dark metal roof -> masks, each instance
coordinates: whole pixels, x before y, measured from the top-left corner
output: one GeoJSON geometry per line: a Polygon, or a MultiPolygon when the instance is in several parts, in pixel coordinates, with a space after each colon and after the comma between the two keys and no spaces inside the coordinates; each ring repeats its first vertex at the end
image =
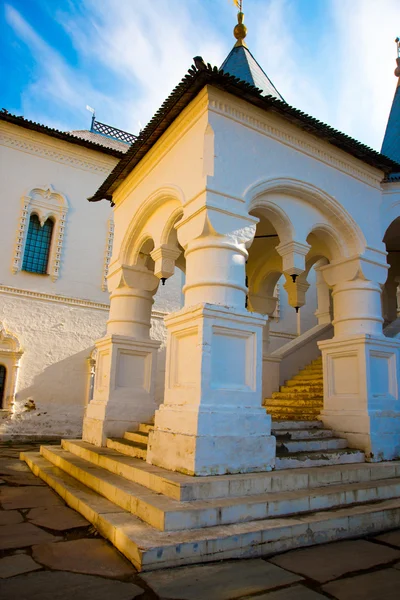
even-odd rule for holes
{"type": "Polygon", "coordinates": [[[119,162],[94,195],[88,200],[93,202],[105,199],[112,202],[112,195],[117,188],[142,159],[188,104],[194,99],[204,86],[211,85],[246,101],[266,111],[278,114],[293,124],[355,157],[362,161],[383,171],[387,174],[400,171],[400,165],[387,157],[295,108],[271,95],[264,96],[261,91],[253,86],[208,64],[202,68],[198,69],[193,65],[189,70],[187,74],[173,91],[140,134],[123,158],[119,162]]]}
{"type": "Polygon", "coordinates": [[[80,137],[75,133],[69,133],[60,131],[32,121],[28,120],[21,116],[12,115],[3,109],[0,113],[0,120],[31,130],[71,143],[91,149],[106,154],[111,155],[117,158],[121,158],[124,154],[123,152],[114,148],[80,137]]]}
{"type": "Polygon", "coordinates": [[[271,95],[283,101],[285,101],[256,60],[247,47],[235,45],[219,69],[261,90],[263,95],[271,95]]]}
{"type": "Polygon", "coordinates": [[[396,162],[400,163],[400,84],[397,85],[390,113],[383,141],[381,152],[396,162]]]}

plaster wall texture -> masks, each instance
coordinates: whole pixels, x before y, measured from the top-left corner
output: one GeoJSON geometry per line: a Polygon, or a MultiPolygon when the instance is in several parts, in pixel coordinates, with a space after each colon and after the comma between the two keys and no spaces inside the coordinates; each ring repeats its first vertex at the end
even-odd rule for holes
{"type": "MultiPolygon", "coordinates": [[[[14,126],[2,123],[0,127],[0,175],[3,191],[0,206],[0,252],[2,257],[0,267],[0,321],[7,330],[17,336],[23,349],[18,376],[13,414],[1,421],[0,435],[7,437],[20,436],[77,436],[81,434],[84,408],[88,397],[89,373],[88,358],[96,340],[104,335],[108,313],[109,293],[102,290],[105,250],[108,232],[108,220],[112,212],[107,202],[91,204],[87,201],[118,161],[113,157],[14,126]],[[11,270],[22,204],[21,198],[35,188],[45,188],[49,186],[66,197],[68,207],[59,278],[54,281],[49,275],[41,275],[20,271],[14,274],[11,270]],[[41,295],[48,294],[53,301],[45,300],[41,295]]],[[[162,342],[159,350],[156,390],[156,399],[159,404],[163,398],[166,334],[162,314],[178,309],[181,305],[182,272],[178,271],[168,281],[166,286],[161,286],[154,298],[152,326],[152,337],[162,342]]]]}
{"type": "MultiPolygon", "coordinates": [[[[1,421],[0,436],[8,437],[59,436],[74,437],[81,435],[84,409],[88,399],[89,389],[90,370],[88,362],[95,340],[104,335],[108,313],[107,309],[101,310],[90,308],[3,295],[0,299],[0,321],[19,338],[24,351],[18,375],[17,390],[13,412],[8,418],[1,421]]],[[[156,386],[156,398],[158,403],[162,403],[165,366],[165,354],[166,334],[162,313],[155,315],[152,321],[152,337],[161,342],[158,359],[159,367],[156,386]]]]}

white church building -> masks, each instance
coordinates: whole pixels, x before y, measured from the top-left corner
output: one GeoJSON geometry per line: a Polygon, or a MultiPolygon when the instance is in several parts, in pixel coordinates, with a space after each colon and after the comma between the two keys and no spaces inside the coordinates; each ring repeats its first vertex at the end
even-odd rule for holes
{"type": "MultiPolygon", "coordinates": [[[[0,355],[3,414],[0,430],[5,437],[64,436],[61,447],[49,446],[23,456],[32,469],[96,526],[141,570],[226,558],[250,556],[397,527],[400,523],[400,336],[400,85],[396,89],[381,154],[288,105],[245,45],[243,14],[239,11],[235,45],[219,70],[199,58],[142,132],[128,145],[126,135],[94,121],[90,132],[62,133],[5,113],[0,115],[4,193],[1,205],[0,355]]],[[[400,83],[400,53],[395,74],[400,83]]]]}

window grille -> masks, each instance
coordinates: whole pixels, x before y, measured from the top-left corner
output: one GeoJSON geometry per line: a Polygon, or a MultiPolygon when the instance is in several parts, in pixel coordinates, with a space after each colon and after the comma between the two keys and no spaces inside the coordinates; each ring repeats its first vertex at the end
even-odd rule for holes
{"type": "Polygon", "coordinates": [[[0,365],[0,409],[4,408],[3,402],[4,398],[5,385],[6,373],[6,369],[4,365],[0,365]]]}
{"type": "Polygon", "coordinates": [[[46,274],[47,270],[52,234],[54,225],[52,219],[47,219],[43,226],[41,226],[38,216],[34,213],[30,218],[22,266],[22,270],[34,273],[42,274],[46,274]]]}

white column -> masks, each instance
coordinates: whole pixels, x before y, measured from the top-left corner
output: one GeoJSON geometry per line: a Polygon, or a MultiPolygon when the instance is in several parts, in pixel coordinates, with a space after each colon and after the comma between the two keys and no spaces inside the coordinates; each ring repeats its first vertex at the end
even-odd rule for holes
{"type": "Polygon", "coordinates": [[[158,278],[144,267],[131,267],[124,265],[115,265],[110,270],[108,281],[110,292],[110,312],[106,335],[96,342],[97,360],[93,398],[87,406],[83,427],[83,439],[98,446],[104,445],[109,436],[121,437],[127,429],[136,429],[139,423],[147,421],[152,418],[157,407],[155,400],[155,385],[157,353],[160,343],[150,339],[151,315],[153,296],[157,289],[159,282],[158,278]]]}
{"type": "Polygon", "coordinates": [[[148,462],[170,469],[194,475],[206,475],[270,470],[275,464],[275,439],[271,434],[271,420],[261,405],[262,330],[266,319],[260,315],[248,313],[244,308],[246,293],[245,278],[246,244],[252,240],[255,232],[255,219],[246,215],[236,217],[203,206],[203,210],[183,218],[177,229],[180,242],[185,249],[186,265],[185,304],[183,309],[165,319],[168,331],[165,400],[156,413],[154,430],[149,437],[148,462]]]}
{"type": "Polygon", "coordinates": [[[323,275],[320,270],[320,269],[315,268],[316,278],[317,304],[317,308],[314,314],[317,318],[318,322],[318,325],[329,324],[331,321],[330,292],[329,288],[325,280],[323,275]]]}
{"type": "Polygon", "coordinates": [[[334,265],[330,265],[321,268],[327,284],[333,288],[334,316],[334,339],[318,342],[323,358],[324,386],[324,408],[321,414],[323,422],[346,438],[351,446],[365,450],[367,459],[371,461],[388,460],[400,457],[400,424],[399,371],[400,341],[387,338],[382,333],[381,288],[387,274],[387,265],[374,260],[359,257],[334,265]]]}

